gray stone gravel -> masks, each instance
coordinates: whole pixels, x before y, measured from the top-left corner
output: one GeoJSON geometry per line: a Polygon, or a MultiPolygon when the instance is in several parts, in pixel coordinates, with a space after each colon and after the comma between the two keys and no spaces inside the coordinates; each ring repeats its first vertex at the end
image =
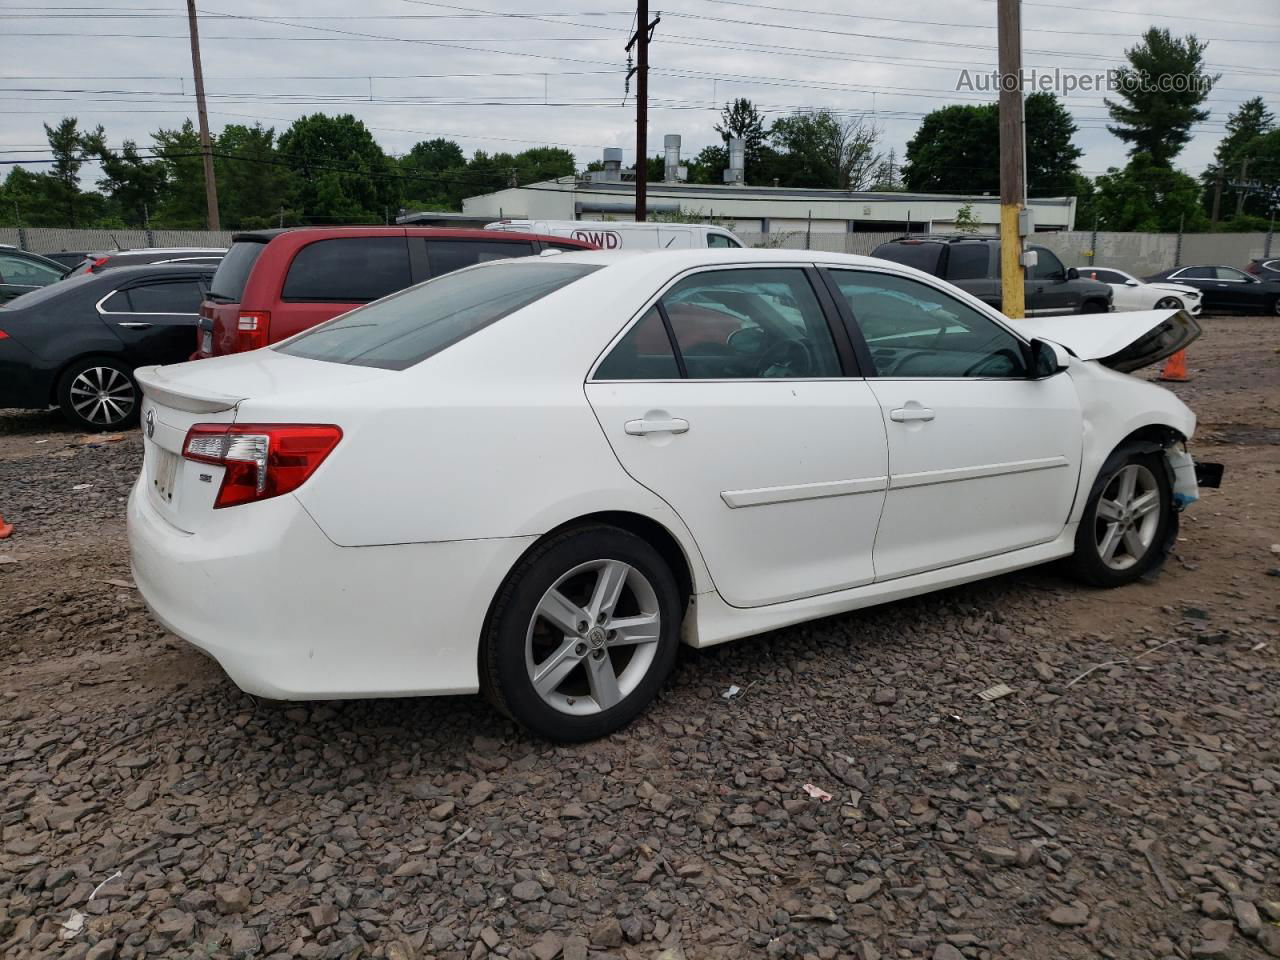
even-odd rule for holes
{"type": "Polygon", "coordinates": [[[525,737],[475,697],[290,704],[256,701],[237,691],[212,664],[153,625],[128,582],[119,503],[138,465],[136,433],[124,441],[53,459],[0,458],[0,510],[18,522],[21,537],[2,546],[22,561],[0,568],[0,958],[134,959],[148,957],[625,958],[1159,958],[1280,956],[1280,679],[1275,598],[1256,590],[1184,598],[1202,617],[1169,604],[1159,623],[1131,622],[1123,607],[1041,569],[700,652],[688,651],[657,705],[626,731],[599,743],[559,748],[525,737]],[[1082,672],[1173,640],[1177,642],[1138,661],[1082,672]],[[1015,694],[986,704],[976,694],[1001,681],[1015,694]],[[805,783],[833,794],[829,804],[808,798],[805,783]],[[58,936],[78,913],[84,926],[64,941],[58,936]],[[747,689],[731,703],[720,696],[731,683],[747,689]],[[1063,627],[1086,606],[1085,627],[1063,627]]]}

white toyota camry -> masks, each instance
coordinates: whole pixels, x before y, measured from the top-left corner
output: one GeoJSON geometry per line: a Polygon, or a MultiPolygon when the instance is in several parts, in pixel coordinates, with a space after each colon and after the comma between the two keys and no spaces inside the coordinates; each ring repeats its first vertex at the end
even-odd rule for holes
{"type": "Polygon", "coordinates": [[[274,699],[308,699],[486,692],[497,706],[539,735],[566,742],[601,736],[629,721],[657,694],[681,641],[699,647],[1069,556],[1078,574],[1097,585],[1125,585],[1158,565],[1177,528],[1177,510],[1197,496],[1196,469],[1185,449],[1195,416],[1167,390],[1125,374],[1193,340],[1199,329],[1186,313],[1107,314],[1014,322],[941,280],[882,260],[813,252],[726,250],[634,255],[586,252],[490,263],[444,276],[353,311],[268,349],[142,371],[145,464],[127,506],[134,578],[160,622],[217,659],[240,688],[274,699]]]}

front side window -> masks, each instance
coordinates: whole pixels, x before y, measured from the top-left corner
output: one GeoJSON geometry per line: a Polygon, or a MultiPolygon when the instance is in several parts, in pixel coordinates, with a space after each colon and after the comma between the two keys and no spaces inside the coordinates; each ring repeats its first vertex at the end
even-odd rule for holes
{"type": "Polygon", "coordinates": [[[1043,247],[1036,246],[1031,249],[1037,252],[1037,264],[1030,270],[1030,279],[1037,280],[1061,280],[1065,278],[1065,270],[1060,260],[1054,253],[1043,247]]]}
{"type": "Polygon", "coordinates": [[[491,261],[532,255],[534,251],[531,242],[509,242],[489,240],[427,239],[425,243],[428,254],[428,260],[431,277],[437,277],[470,266],[491,261]]]}
{"type": "Polygon", "coordinates": [[[710,233],[707,236],[707,246],[710,248],[733,248],[739,245],[735,243],[729,237],[722,234],[710,233]]]}
{"type": "Polygon", "coordinates": [[[282,295],[284,300],[308,302],[359,303],[373,301],[410,285],[411,279],[407,244],[404,236],[355,237],[318,240],[303,247],[294,257],[285,280],[282,295]]]}
{"type": "Polygon", "coordinates": [[[1010,333],[975,309],[930,286],[908,278],[879,273],[847,270],[830,271],[870,349],[876,376],[904,378],[1025,377],[1027,372],[1021,343],[1010,333]]]}
{"type": "Polygon", "coordinates": [[[1186,279],[1209,280],[1216,278],[1215,269],[1211,267],[1191,267],[1183,270],[1173,275],[1170,279],[1186,279]]]}
{"type": "Polygon", "coordinates": [[[1090,267],[1080,269],[1081,275],[1085,278],[1109,284],[1122,284],[1126,283],[1128,278],[1123,275],[1111,270],[1103,269],[1099,269],[1090,267]]]}
{"type": "Polygon", "coordinates": [[[21,257],[0,254],[0,282],[10,284],[28,286],[44,286],[52,283],[62,277],[62,271],[41,263],[21,257]]]}
{"type": "Polygon", "coordinates": [[[594,265],[558,263],[536,259],[478,267],[434,279],[367,306],[358,308],[311,329],[275,348],[284,354],[318,360],[396,370],[406,369],[497,321],[545,297],[600,268],[594,265]]]}

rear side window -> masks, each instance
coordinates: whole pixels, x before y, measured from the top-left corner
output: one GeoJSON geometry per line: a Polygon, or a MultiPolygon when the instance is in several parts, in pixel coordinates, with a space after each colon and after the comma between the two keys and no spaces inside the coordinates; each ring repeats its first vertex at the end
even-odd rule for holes
{"type": "Polygon", "coordinates": [[[657,380],[680,379],[679,367],[660,313],[656,304],[632,327],[596,369],[594,380],[657,380]]]}
{"type": "Polygon", "coordinates": [[[530,242],[507,242],[491,240],[425,239],[430,275],[436,277],[470,266],[501,259],[530,256],[535,252],[530,242]]]}
{"type": "Polygon", "coordinates": [[[930,242],[894,242],[883,244],[872,253],[874,257],[913,267],[937,276],[940,253],[942,248],[941,244],[930,242]]]}
{"type": "Polygon", "coordinates": [[[404,370],[506,316],[545,297],[600,268],[592,265],[537,261],[497,264],[442,276],[369,306],[357,309],[318,326],[275,348],[284,354],[318,360],[396,370],[404,370]]]}
{"type": "Polygon", "coordinates": [[[355,303],[372,301],[409,286],[411,282],[407,242],[404,236],[385,237],[354,237],[319,240],[305,246],[295,255],[285,279],[282,296],[286,301],[355,303]]]}
{"type": "Polygon", "coordinates": [[[225,257],[221,260],[210,285],[210,296],[228,302],[240,302],[248,279],[255,262],[268,244],[261,241],[238,241],[233,243],[225,257]]]}
{"type": "MultiPolygon", "coordinates": [[[[198,283],[192,280],[183,281],[158,283],[134,287],[127,291],[132,313],[143,313],[197,314],[203,293],[198,283]]],[[[116,310],[121,309],[113,303],[110,309],[116,310]]]]}
{"type": "Polygon", "coordinates": [[[1202,279],[1200,280],[1213,279],[1217,276],[1214,267],[1192,267],[1184,270],[1176,274],[1172,279],[1202,279]]]}
{"type": "Polygon", "coordinates": [[[950,246],[949,250],[947,270],[947,279],[952,281],[963,280],[985,279],[988,275],[990,249],[985,243],[958,243],[950,246]]]}

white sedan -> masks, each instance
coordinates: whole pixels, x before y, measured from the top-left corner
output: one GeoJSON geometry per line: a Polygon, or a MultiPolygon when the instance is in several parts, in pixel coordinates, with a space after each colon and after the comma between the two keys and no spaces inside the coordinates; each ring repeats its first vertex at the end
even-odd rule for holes
{"type": "Polygon", "coordinates": [[[1198,316],[1202,309],[1202,291],[1189,285],[1169,282],[1145,282],[1124,271],[1113,268],[1089,266],[1077,268],[1081,277],[1108,284],[1113,292],[1113,305],[1115,311],[1183,310],[1198,316]]]}
{"type": "Polygon", "coordinates": [[[489,263],[444,276],[350,312],[268,349],[140,371],[146,461],[127,505],[132,562],[138,588],[161,623],[217,659],[240,688],[273,699],[313,699],[486,692],[497,706],[539,735],[566,742],[601,736],[630,721],[657,694],[683,641],[696,648],[1069,556],[1083,578],[1104,587],[1129,583],[1160,564],[1177,528],[1177,509],[1197,496],[1196,470],[1184,448],[1196,418],[1172,393],[1125,373],[1182,347],[1200,331],[1184,313],[1075,316],[1015,323],[942,280],[880,260],[820,252],[731,250],[625,254],[589,252],[489,263]]]}

